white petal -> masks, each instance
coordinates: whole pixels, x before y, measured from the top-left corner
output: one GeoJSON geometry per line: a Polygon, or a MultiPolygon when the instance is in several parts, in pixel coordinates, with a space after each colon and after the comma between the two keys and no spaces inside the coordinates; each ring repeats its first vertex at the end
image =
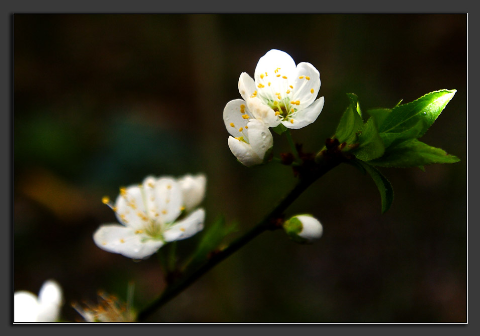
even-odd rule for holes
{"type": "Polygon", "coordinates": [[[260,121],[253,119],[248,123],[248,137],[250,145],[255,152],[259,158],[263,160],[267,151],[273,146],[273,138],[271,133],[267,127],[260,121]]]}
{"type": "Polygon", "coordinates": [[[127,188],[126,187],[124,195],[120,194],[117,198],[115,205],[116,209],[116,215],[119,222],[125,225],[134,229],[138,229],[143,228],[144,222],[139,214],[145,214],[145,207],[144,200],[140,186],[131,186],[127,188]]]}
{"type": "Polygon", "coordinates": [[[183,200],[186,211],[190,211],[199,205],[202,201],[205,195],[206,179],[206,175],[200,174],[196,176],[187,175],[179,179],[178,182],[182,191],[183,200]]]}
{"type": "Polygon", "coordinates": [[[258,97],[254,97],[247,100],[247,105],[248,109],[253,115],[257,119],[261,121],[268,127],[276,127],[280,122],[279,117],[275,115],[275,111],[265,104],[258,97]]]}
{"type": "Polygon", "coordinates": [[[39,304],[35,295],[29,292],[23,291],[19,291],[14,294],[14,322],[37,322],[38,315],[39,309],[39,304]]]}
{"type": "Polygon", "coordinates": [[[309,106],[316,98],[320,89],[321,82],[320,81],[320,74],[316,68],[309,63],[303,62],[297,66],[297,72],[295,81],[293,85],[293,93],[292,100],[295,101],[300,101],[298,108],[300,110],[309,106]]]}
{"type": "Polygon", "coordinates": [[[311,216],[305,215],[299,215],[295,217],[302,222],[303,227],[302,231],[298,234],[301,238],[307,239],[308,242],[312,242],[318,239],[322,236],[323,232],[323,228],[320,222],[315,218],[311,216]]]}
{"type": "Polygon", "coordinates": [[[54,322],[58,320],[61,306],[62,302],[62,290],[58,283],[52,280],[48,280],[50,281],[45,282],[40,290],[38,300],[40,307],[38,317],[38,322],[54,322]]]}
{"type": "Polygon", "coordinates": [[[292,129],[299,129],[304,127],[314,122],[322,111],[324,104],[324,97],[321,97],[312,104],[307,108],[296,113],[295,117],[293,118],[294,122],[292,123],[289,121],[283,121],[282,124],[286,127],[292,129]]]}
{"type": "Polygon", "coordinates": [[[170,223],[174,221],[180,215],[183,204],[182,192],[180,187],[176,180],[167,176],[162,178],[158,179],[155,185],[155,200],[157,207],[158,214],[156,218],[160,220],[161,223],[170,223]]]}
{"type": "Polygon", "coordinates": [[[296,68],[295,63],[291,56],[284,52],[276,49],[273,49],[268,52],[262,57],[260,59],[255,70],[255,81],[257,84],[260,80],[260,75],[267,73],[268,77],[275,78],[275,76],[279,74],[282,76],[293,77],[296,72],[296,68]],[[275,70],[279,70],[276,73],[275,70]]]}
{"type": "Polygon", "coordinates": [[[227,130],[232,136],[237,137],[244,136],[243,132],[250,118],[253,118],[247,107],[246,101],[239,99],[228,102],[224,109],[223,113],[223,117],[225,125],[227,130]],[[249,118],[244,117],[242,116],[249,116],[249,118]],[[244,113],[241,113],[243,109],[244,113]]]}
{"type": "Polygon", "coordinates": [[[242,141],[236,139],[230,136],[228,139],[228,145],[233,154],[235,155],[239,162],[248,167],[263,163],[263,159],[258,156],[255,152],[250,145],[242,141]]]}
{"type": "Polygon", "coordinates": [[[238,88],[241,95],[244,100],[247,100],[253,93],[256,89],[254,80],[246,73],[244,71],[240,76],[238,84],[238,88]]]}
{"type": "MultiPolygon", "coordinates": [[[[147,216],[151,219],[155,219],[158,211],[155,199],[155,187],[157,180],[154,176],[149,176],[144,179],[142,186],[142,191],[144,194],[143,196],[146,207],[147,216]]],[[[147,224],[146,221],[142,221],[143,224],[147,224]]]]}
{"type": "Polygon", "coordinates": [[[192,213],[187,217],[181,221],[180,221],[169,228],[164,232],[164,239],[168,242],[185,239],[190,237],[194,235],[198,232],[202,230],[204,226],[203,223],[204,223],[205,213],[203,209],[198,209],[192,213]]]}
{"type": "Polygon", "coordinates": [[[111,225],[103,225],[94,233],[94,240],[97,246],[106,251],[120,254],[133,259],[143,259],[148,257],[157,251],[164,243],[159,240],[153,240],[143,233],[137,233],[131,228],[126,227],[119,225],[113,224],[111,225]]]}

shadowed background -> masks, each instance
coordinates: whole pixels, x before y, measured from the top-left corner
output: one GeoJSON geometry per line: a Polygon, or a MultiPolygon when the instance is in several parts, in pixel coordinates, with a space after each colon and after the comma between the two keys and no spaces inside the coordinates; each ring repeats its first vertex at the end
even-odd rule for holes
{"type": "MultiPolygon", "coordinates": [[[[37,293],[44,281],[53,277],[63,286],[66,304],[62,308],[62,320],[73,321],[80,316],[69,306],[72,301],[95,300],[99,288],[125,299],[128,281],[135,281],[135,306],[140,309],[165,288],[156,256],[140,262],[100,250],[91,237],[100,224],[116,222],[113,212],[100,202],[104,194],[115,200],[119,187],[139,183],[148,175],[180,175],[203,172],[208,176],[206,200],[206,227],[220,214],[239,225],[239,235],[263,217],[296,182],[289,168],[275,163],[249,169],[239,164],[229,150],[221,112],[228,101],[239,97],[237,82],[241,71],[253,75],[258,59],[273,48],[288,52],[296,62],[310,62],[322,73],[320,95],[325,96],[325,107],[315,123],[291,134],[310,151],[319,150],[333,132],[348,102],[345,92],[357,93],[362,109],[393,106],[402,98],[406,103],[439,88],[459,90],[422,141],[460,157],[461,163],[426,166],[426,174],[418,169],[380,169],[394,186],[395,200],[387,214],[380,215],[380,196],[373,181],[348,165],[339,166],[309,188],[288,210],[286,214],[311,213],[322,221],[325,235],[315,245],[303,246],[290,242],[282,231],[267,232],[233,255],[152,316],[151,321],[168,322],[466,322],[466,15],[14,15],[14,283],[15,289],[37,293]]],[[[179,252],[192,250],[199,236],[177,243],[179,252]]],[[[284,138],[274,135],[276,154],[289,149],[284,138]]]]}

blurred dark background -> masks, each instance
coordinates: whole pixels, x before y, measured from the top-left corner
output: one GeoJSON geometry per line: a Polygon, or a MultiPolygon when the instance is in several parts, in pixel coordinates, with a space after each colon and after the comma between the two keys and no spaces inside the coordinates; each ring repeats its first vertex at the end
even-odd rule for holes
{"type": "MultiPolygon", "coordinates": [[[[98,249],[91,236],[100,224],[116,222],[114,215],[100,200],[105,194],[115,199],[119,187],[140,182],[147,175],[174,175],[203,172],[208,176],[207,195],[203,204],[207,212],[206,226],[223,213],[229,222],[239,222],[239,234],[261,219],[296,182],[288,168],[276,164],[248,169],[239,164],[229,150],[221,112],[228,100],[240,98],[236,84],[241,71],[253,75],[257,60],[273,47],[288,52],[296,62],[310,62],[321,72],[321,93],[327,102],[316,123],[292,133],[295,140],[311,151],[320,149],[335,127],[348,102],[345,92],[357,93],[362,109],[393,106],[402,98],[405,103],[438,89],[458,89],[457,94],[422,140],[462,159],[456,164],[427,166],[425,173],[417,169],[381,169],[394,186],[395,200],[387,214],[380,215],[380,197],[373,181],[350,166],[339,166],[307,190],[287,211],[287,215],[310,212],[322,221],[325,235],[315,245],[303,246],[290,242],[281,231],[265,233],[210,272],[151,317],[151,321],[170,322],[466,322],[466,96],[466,15],[14,15],[14,282],[15,290],[28,290],[36,294],[44,281],[53,277],[63,286],[66,302],[61,313],[64,320],[73,322],[79,315],[69,306],[72,301],[95,300],[99,288],[125,299],[128,281],[135,281],[135,307],[142,308],[165,287],[156,257],[139,262],[98,249]]],[[[197,242],[198,237],[178,243],[178,251],[190,251],[197,242]]],[[[275,153],[288,149],[283,139],[275,135],[275,153]]]]}

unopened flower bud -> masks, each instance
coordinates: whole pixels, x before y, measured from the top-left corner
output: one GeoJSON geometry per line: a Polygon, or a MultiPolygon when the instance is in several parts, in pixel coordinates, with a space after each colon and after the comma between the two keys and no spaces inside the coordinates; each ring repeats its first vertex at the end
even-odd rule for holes
{"type": "Polygon", "coordinates": [[[298,215],[293,217],[286,221],[283,226],[285,231],[291,239],[299,243],[312,243],[321,237],[323,232],[323,228],[321,224],[317,219],[310,215],[304,214],[306,215],[298,215]]]}

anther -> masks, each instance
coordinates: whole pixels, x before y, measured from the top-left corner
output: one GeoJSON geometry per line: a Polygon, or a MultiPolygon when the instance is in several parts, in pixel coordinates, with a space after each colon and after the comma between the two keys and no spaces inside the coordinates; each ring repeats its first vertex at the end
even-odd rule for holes
{"type": "Polygon", "coordinates": [[[313,88],[309,91],[313,94],[314,93],[314,89],[313,88]]]}
{"type": "Polygon", "coordinates": [[[282,75],[279,74],[277,75],[276,76],[276,77],[280,77],[282,75]]]}
{"type": "Polygon", "coordinates": [[[306,80],[310,80],[310,77],[306,76],[306,78],[305,76],[306,80]]]}
{"type": "Polygon", "coordinates": [[[173,187],[171,185],[167,185],[167,189],[171,190],[170,189],[173,187]]]}
{"type": "Polygon", "coordinates": [[[293,125],[294,121],[293,118],[292,120],[291,118],[290,121],[293,125]]]}
{"type": "Polygon", "coordinates": [[[185,228],[181,227],[183,228],[180,228],[180,231],[185,232],[185,228]]]}
{"type": "Polygon", "coordinates": [[[258,83],[258,88],[264,88],[264,85],[260,83],[259,85],[258,83]]]}
{"type": "Polygon", "coordinates": [[[283,79],[287,79],[287,76],[282,76],[283,79]]]}
{"type": "Polygon", "coordinates": [[[260,78],[263,79],[264,77],[264,75],[262,74],[260,74],[260,78]]]}
{"type": "Polygon", "coordinates": [[[271,84],[271,82],[268,82],[268,86],[272,85],[271,84]]]}
{"type": "Polygon", "coordinates": [[[137,230],[136,229],[135,234],[138,234],[143,233],[143,230],[137,230]]]}
{"type": "Polygon", "coordinates": [[[233,122],[231,123],[230,124],[231,127],[235,127],[235,125],[233,122]]]}
{"type": "Polygon", "coordinates": [[[277,111],[276,113],[275,111],[275,116],[277,116],[281,114],[281,113],[277,111]]]}
{"type": "Polygon", "coordinates": [[[125,187],[121,187],[120,190],[121,197],[122,196],[126,196],[126,188],[125,187]]]}
{"type": "Polygon", "coordinates": [[[299,79],[303,79],[304,77],[305,76],[300,76],[299,79]]]}
{"type": "Polygon", "coordinates": [[[186,209],[184,208],[186,207],[182,206],[180,207],[180,211],[182,211],[186,209]]]}
{"type": "Polygon", "coordinates": [[[287,90],[286,93],[288,94],[292,91],[289,90],[287,90]]]}
{"type": "Polygon", "coordinates": [[[292,85],[288,86],[292,89],[293,89],[293,86],[292,85]]]}
{"type": "Polygon", "coordinates": [[[165,214],[163,215],[167,214],[167,212],[164,208],[164,210],[162,210],[162,214],[165,214]]]}
{"type": "Polygon", "coordinates": [[[245,114],[241,116],[243,117],[241,118],[245,119],[249,119],[250,118],[249,115],[245,114]]]}
{"type": "Polygon", "coordinates": [[[111,201],[110,200],[108,196],[104,196],[102,199],[102,203],[105,204],[107,204],[111,201]]]}
{"type": "Polygon", "coordinates": [[[154,187],[154,184],[151,182],[149,182],[148,185],[151,189],[152,188],[154,187]]]}
{"type": "Polygon", "coordinates": [[[120,243],[125,243],[125,240],[124,239],[120,239],[120,243]]]}
{"type": "Polygon", "coordinates": [[[244,131],[243,130],[243,127],[241,127],[237,130],[240,132],[244,131]]]}

